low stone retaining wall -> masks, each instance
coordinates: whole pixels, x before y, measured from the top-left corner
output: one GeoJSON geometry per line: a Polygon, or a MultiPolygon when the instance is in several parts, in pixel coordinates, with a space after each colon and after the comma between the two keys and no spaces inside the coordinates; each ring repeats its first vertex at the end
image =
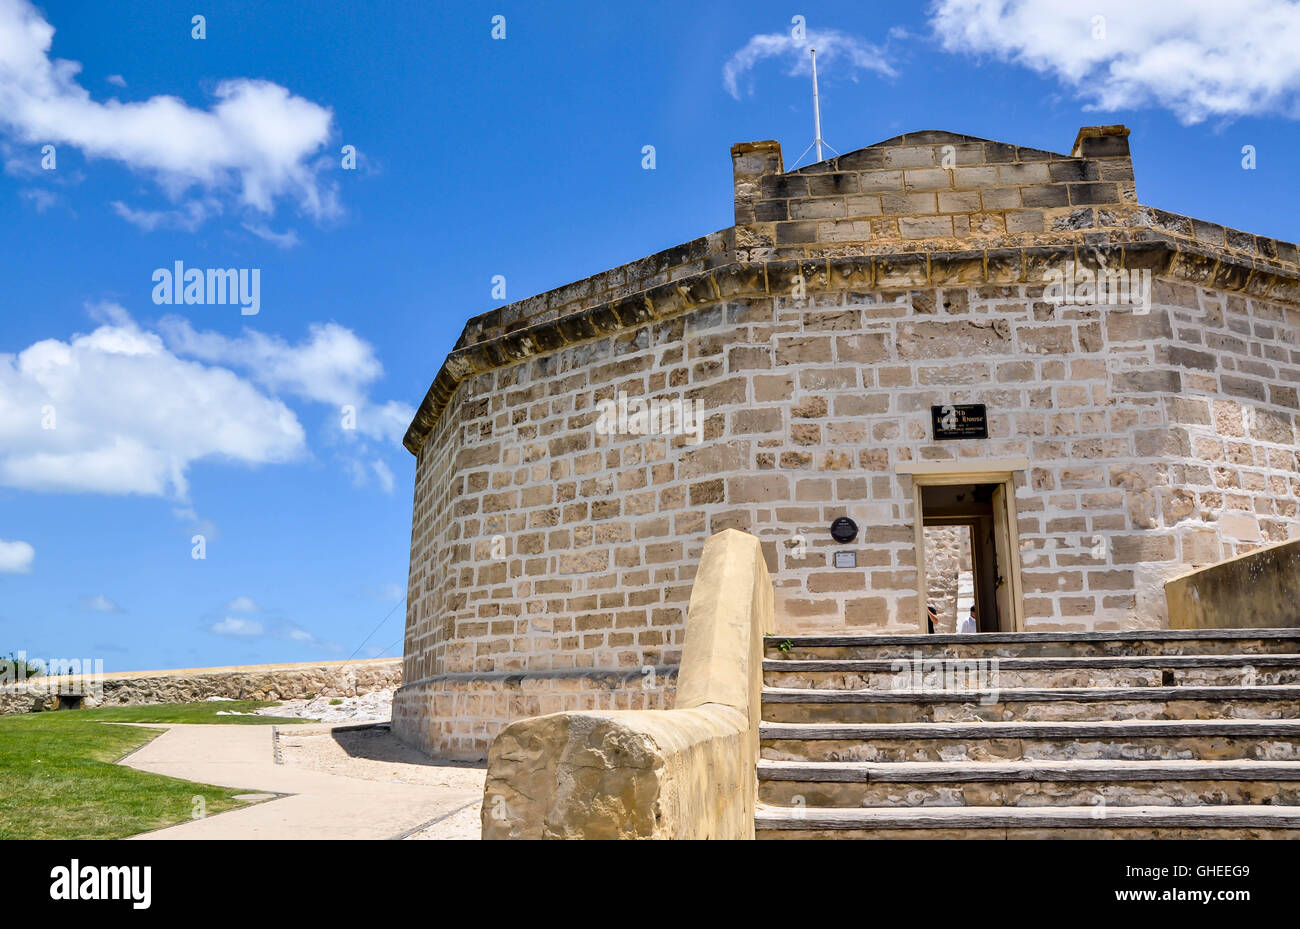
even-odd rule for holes
{"type": "Polygon", "coordinates": [[[1166,583],[1165,591],[1169,614],[1169,627],[1175,629],[1245,628],[1300,628],[1300,538],[1270,546],[1175,577],[1166,583]]]}
{"type": "Polygon", "coordinates": [[[402,659],[391,658],[361,661],[282,664],[112,673],[96,676],[33,678],[24,683],[0,687],[0,715],[58,709],[61,699],[89,707],[197,702],[214,697],[259,700],[309,699],[318,696],[347,697],[400,686],[402,659]]]}

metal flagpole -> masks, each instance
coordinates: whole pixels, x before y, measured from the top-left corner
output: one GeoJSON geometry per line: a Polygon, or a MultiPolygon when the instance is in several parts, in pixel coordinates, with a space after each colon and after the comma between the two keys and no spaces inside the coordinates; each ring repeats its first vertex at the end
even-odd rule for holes
{"type": "Polygon", "coordinates": [[[810,48],[812,68],[813,96],[815,128],[815,140],[817,159],[818,163],[823,160],[823,154],[822,147],[823,143],[821,129],[816,59],[816,53],[814,48],[810,48]]]}
{"type": "Polygon", "coordinates": [[[815,138],[813,142],[808,146],[794,163],[790,170],[794,169],[815,146],[818,163],[824,159],[823,146],[830,149],[837,157],[839,153],[822,138],[821,132],[819,96],[815,49],[809,48],[812,64],[814,119],[815,138]]]}

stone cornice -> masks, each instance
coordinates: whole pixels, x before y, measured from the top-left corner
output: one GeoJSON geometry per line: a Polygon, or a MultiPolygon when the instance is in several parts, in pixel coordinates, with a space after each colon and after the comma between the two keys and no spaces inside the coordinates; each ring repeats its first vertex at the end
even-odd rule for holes
{"type": "Polygon", "coordinates": [[[592,340],[723,301],[790,294],[796,274],[802,274],[806,291],[890,291],[935,286],[965,286],[1045,283],[1044,271],[1070,260],[1090,267],[1152,271],[1153,276],[1171,277],[1192,284],[1300,306],[1300,271],[1291,263],[1216,247],[1152,228],[1129,228],[1091,231],[1079,241],[926,251],[924,242],[915,243],[919,251],[794,259],[733,261],[659,285],[455,349],[446,357],[404,437],[403,445],[416,456],[461,382],[469,378],[571,345],[592,340]]]}

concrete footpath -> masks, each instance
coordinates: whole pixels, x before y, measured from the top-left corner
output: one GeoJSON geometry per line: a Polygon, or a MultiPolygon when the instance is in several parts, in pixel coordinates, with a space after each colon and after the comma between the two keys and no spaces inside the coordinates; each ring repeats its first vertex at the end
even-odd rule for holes
{"type": "MultiPolygon", "coordinates": [[[[241,808],[133,837],[143,839],[400,839],[414,833],[430,834],[443,819],[466,820],[481,799],[481,788],[401,782],[398,776],[386,781],[364,776],[353,776],[277,762],[272,725],[212,725],[180,724],[165,726],[167,731],[120,762],[143,771],[255,793],[283,795],[241,808]]],[[[318,737],[332,741],[337,737],[326,727],[293,726],[281,728],[281,735],[301,738],[315,729],[318,737]]],[[[439,770],[432,762],[424,763],[429,770],[439,770]]],[[[403,766],[395,765],[392,772],[399,774],[403,766]]],[[[148,724],[148,728],[165,728],[159,724],[148,724]]]]}

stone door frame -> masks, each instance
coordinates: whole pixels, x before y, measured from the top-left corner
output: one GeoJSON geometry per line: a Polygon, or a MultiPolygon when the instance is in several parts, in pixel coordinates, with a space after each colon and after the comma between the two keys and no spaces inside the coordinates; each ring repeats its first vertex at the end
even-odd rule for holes
{"type": "Polygon", "coordinates": [[[925,486],[963,484],[1001,484],[1004,489],[1008,543],[1006,552],[999,555],[1008,561],[1008,582],[1011,586],[1009,594],[1013,631],[1020,632],[1025,630],[1024,602],[1015,494],[1015,474],[1029,470],[1029,458],[986,458],[900,463],[893,468],[896,475],[911,476],[911,498],[914,529],[918,603],[918,632],[927,633],[925,605],[927,601],[924,530],[921,488],[925,486]]]}

